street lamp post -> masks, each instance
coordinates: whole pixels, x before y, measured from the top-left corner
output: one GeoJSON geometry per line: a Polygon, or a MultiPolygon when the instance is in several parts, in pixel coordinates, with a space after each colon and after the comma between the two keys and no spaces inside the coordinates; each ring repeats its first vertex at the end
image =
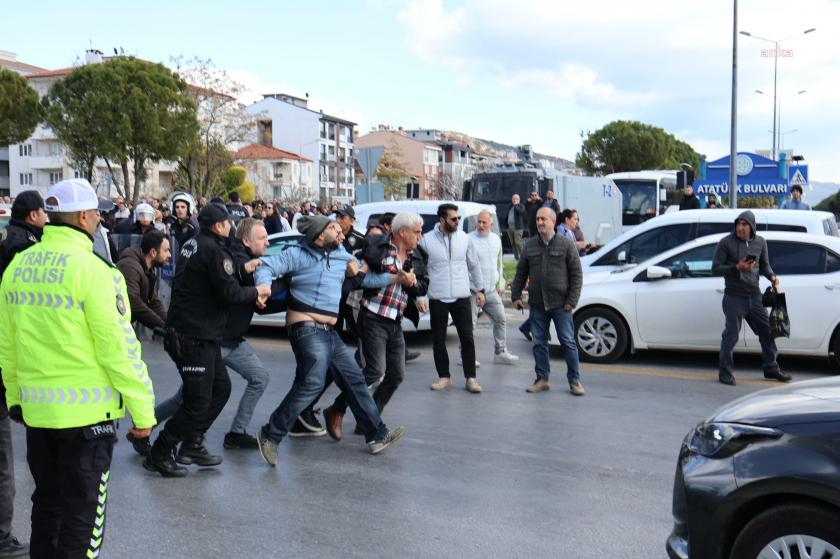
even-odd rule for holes
{"type": "Polygon", "coordinates": [[[779,132],[780,141],[779,144],[779,149],[781,153],[783,150],[784,137],[785,135],[794,133],[798,132],[798,129],[794,129],[784,132],[779,132]]]}
{"type": "Polygon", "coordinates": [[[776,161],[777,153],[776,133],[777,127],[777,90],[778,60],[780,52],[780,45],[783,41],[787,41],[810,33],[816,30],[816,28],[810,28],[798,34],[778,40],[770,39],[754,35],[747,31],[740,31],[740,34],[759,40],[774,44],[774,81],[773,104],[773,127],[774,131],[773,136],[772,155],[772,159],[776,161]]]}
{"type": "Polygon", "coordinates": [[[737,178],[737,171],[736,167],[737,159],[737,58],[738,0],[733,0],[734,7],[733,18],[732,71],[731,106],[730,147],[729,176],[730,204],[732,208],[737,208],[738,201],[737,178]]]}
{"type": "MultiPolygon", "coordinates": [[[[772,131],[773,137],[773,159],[776,160],[776,146],[780,147],[777,151],[781,152],[781,100],[787,98],[793,97],[807,93],[807,90],[800,90],[794,94],[779,96],[777,97],[778,101],[776,101],[776,97],[774,95],[774,105],[778,104],[778,109],[777,114],[774,110],[774,126],[772,131]]],[[[771,96],[761,90],[756,89],[755,92],[763,96],[770,98],[771,96]]]]}

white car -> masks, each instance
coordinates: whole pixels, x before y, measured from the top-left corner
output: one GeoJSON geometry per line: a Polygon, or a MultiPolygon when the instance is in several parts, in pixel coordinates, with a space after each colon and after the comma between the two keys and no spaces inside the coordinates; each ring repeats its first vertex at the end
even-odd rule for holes
{"type": "MultiPolygon", "coordinates": [[[[269,245],[266,255],[274,255],[278,254],[287,248],[298,244],[303,237],[297,230],[273,234],[268,237],[269,245]]],[[[252,325],[263,326],[284,327],[286,322],[286,312],[281,312],[272,314],[262,315],[255,313],[251,322],[252,325]]],[[[418,327],[415,328],[414,324],[409,320],[403,320],[402,325],[404,331],[409,332],[415,331],[430,330],[430,318],[429,313],[421,313],[418,327]]]]}
{"type": "MultiPolygon", "coordinates": [[[[581,297],[574,314],[575,335],[582,361],[612,362],[621,358],[627,350],[664,349],[719,351],[724,319],[721,304],[724,288],[724,278],[712,275],[712,261],[717,242],[726,235],[719,234],[693,240],[636,265],[613,271],[585,276],[581,297]]],[[[761,234],[767,241],[771,267],[781,280],[780,290],[785,293],[791,324],[791,338],[777,338],[776,343],[781,354],[840,357],[840,238],[824,235],[768,231],[761,234]]],[[[745,323],[735,351],[760,353],[760,346],[757,337],[745,323]]],[[[769,285],[769,280],[761,279],[761,291],[769,285]]]]}
{"type": "MultiPolygon", "coordinates": [[[[611,271],[627,264],[638,264],[692,239],[714,234],[733,232],[734,222],[743,209],[702,209],[670,212],[650,219],[624,233],[597,251],[581,258],[585,274],[600,271],[611,271]]],[[[751,209],[756,217],[758,233],[762,234],[766,231],[783,231],[807,233],[821,235],[840,236],[834,215],[829,212],[817,211],[799,211],[768,209],[751,209]]]]}

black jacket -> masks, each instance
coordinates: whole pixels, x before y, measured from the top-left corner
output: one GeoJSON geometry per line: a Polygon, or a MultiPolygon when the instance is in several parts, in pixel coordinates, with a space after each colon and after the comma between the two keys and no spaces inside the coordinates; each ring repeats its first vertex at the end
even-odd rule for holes
{"type": "Polygon", "coordinates": [[[555,234],[547,246],[539,235],[529,238],[525,243],[517,266],[516,275],[511,286],[511,301],[521,300],[524,283],[529,280],[529,306],[539,306],[546,310],[562,307],[567,304],[573,307],[577,306],[583,283],[583,274],[579,256],[575,243],[565,236],[555,234]]]}
{"type": "Polygon", "coordinates": [[[527,216],[527,228],[531,236],[537,234],[536,221],[536,216],[537,212],[542,206],[543,203],[541,199],[539,202],[535,202],[529,201],[525,204],[527,216]]]}
{"type": "Polygon", "coordinates": [[[240,221],[249,217],[249,215],[243,206],[239,204],[228,204],[227,208],[231,216],[231,218],[235,224],[238,224],[240,221]]]}
{"type": "Polygon", "coordinates": [[[723,276],[725,280],[725,295],[750,296],[760,295],[759,282],[760,275],[770,279],[775,275],[769,263],[769,256],[766,241],[756,234],[756,223],[754,213],[748,210],[743,212],[736,218],[735,223],[739,220],[745,220],[750,224],[751,230],[750,239],[745,241],[739,239],[734,231],[719,241],[713,258],[712,271],[714,275],[723,276]],[[745,272],[739,272],[736,268],[737,263],[748,255],[755,256],[758,266],[745,272]]]}
{"type": "MultiPolygon", "coordinates": [[[[429,282],[427,267],[428,255],[423,248],[419,246],[411,252],[410,263],[410,271],[414,273],[417,281],[415,285],[405,290],[409,297],[408,304],[404,312],[404,316],[417,326],[419,322],[419,312],[415,303],[417,297],[426,296],[429,282]]],[[[366,240],[362,256],[372,273],[379,273],[385,271],[383,266],[390,244],[390,236],[384,235],[382,236],[370,236],[366,240]]],[[[374,296],[379,289],[375,288],[364,289],[364,296],[374,296]]]]}
{"type": "Polygon", "coordinates": [[[282,222],[279,217],[276,213],[264,218],[264,225],[269,235],[276,233],[283,232],[283,227],[282,222]]]}
{"type": "Polygon", "coordinates": [[[365,239],[364,235],[358,233],[355,229],[351,229],[349,233],[345,237],[343,244],[344,248],[351,254],[356,254],[356,252],[362,249],[364,245],[365,239]]]}
{"type": "Polygon", "coordinates": [[[684,195],[680,203],[679,208],[681,210],[696,209],[700,209],[700,202],[698,198],[693,194],[690,196],[686,196],[684,195]]]}
{"type": "MultiPolygon", "coordinates": [[[[520,203],[515,205],[512,203],[510,209],[514,211],[514,225],[513,229],[518,230],[523,230],[528,228],[528,216],[524,204],[520,203]]],[[[506,230],[510,228],[508,218],[509,220],[509,212],[499,218],[503,221],[502,228],[506,230]]]]}
{"type": "Polygon", "coordinates": [[[157,277],[154,270],[146,267],[145,258],[139,246],[123,249],[116,266],[121,272],[125,279],[131,309],[132,319],[138,321],[149,328],[161,328],[165,326],[166,320],[166,311],[156,292],[157,277]]]}
{"type": "MultiPolygon", "coordinates": [[[[270,298],[265,309],[257,310],[255,300],[230,305],[227,320],[221,342],[221,346],[234,348],[244,340],[244,336],[248,331],[255,311],[259,314],[269,314],[286,311],[286,303],[270,298]]],[[[244,265],[255,257],[251,251],[237,238],[230,242],[230,251],[232,255],[237,278],[240,286],[245,287],[251,287],[255,285],[253,274],[245,272],[244,265]]],[[[272,295],[279,291],[276,279],[272,287],[272,295]]]]}
{"type": "Polygon", "coordinates": [[[177,242],[178,251],[179,249],[187,241],[195,236],[199,229],[198,221],[191,217],[182,222],[172,215],[167,221],[171,237],[177,242]]]}
{"type": "Polygon", "coordinates": [[[172,297],[166,325],[172,327],[182,336],[201,340],[220,341],[224,333],[230,306],[238,304],[256,304],[257,292],[255,287],[242,287],[237,280],[237,270],[225,239],[219,237],[203,228],[197,236],[189,240],[181,247],[172,288],[172,297]]]}
{"type": "Polygon", "coordinates": [[[40,241],[43,229],[31,225],[23,221],[15,219],[11,219],[6,228],[0,235],[0,278],[16,254],[22,251],[40,241]]]}

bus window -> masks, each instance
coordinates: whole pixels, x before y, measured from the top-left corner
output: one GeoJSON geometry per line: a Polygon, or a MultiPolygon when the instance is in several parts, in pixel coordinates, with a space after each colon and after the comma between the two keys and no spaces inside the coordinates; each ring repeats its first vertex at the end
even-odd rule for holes
{"type": "Polygon", "coordinates": [[[479,179],[474,181],[473,200],[479,202],[492,202],[496,200],[497,196],[494,187],[497,181],[488,179],[479,179]]]}
{"type": "Polygon", "coordinates": [[[657,189],[655,180],[634,180],[613,179],[623,196],[623,211],[622,224],[628,226],[637,225],[657,215],[657,189]]]}

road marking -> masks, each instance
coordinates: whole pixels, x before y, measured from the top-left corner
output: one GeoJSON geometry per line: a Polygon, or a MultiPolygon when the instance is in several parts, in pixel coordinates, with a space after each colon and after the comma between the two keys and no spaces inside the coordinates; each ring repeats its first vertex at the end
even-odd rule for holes
{"type": "MultiPolygon", "coordinates": [[[[625,374],[643,376],[702,381],[710,381],[719,382],[717,374],[683,372],[674,370],[660,370],[637,367],[619,366],[609,366],[581,364],[581,369],[594,372],[625,374]]],[[[776,386],[782,384],[777,381],[764,380],[744,379],[737,379],[738,384],[747,384],[767,386],[776,386]]]]}

